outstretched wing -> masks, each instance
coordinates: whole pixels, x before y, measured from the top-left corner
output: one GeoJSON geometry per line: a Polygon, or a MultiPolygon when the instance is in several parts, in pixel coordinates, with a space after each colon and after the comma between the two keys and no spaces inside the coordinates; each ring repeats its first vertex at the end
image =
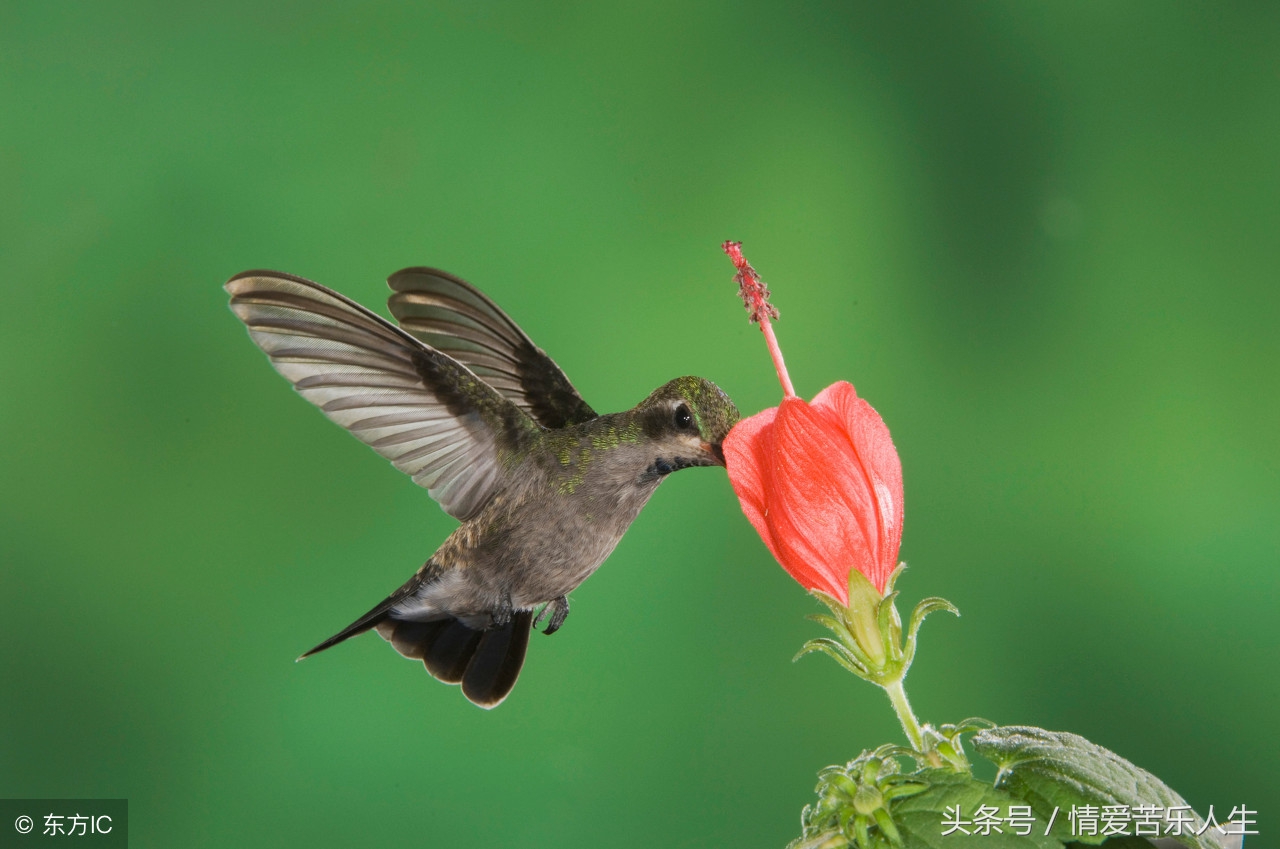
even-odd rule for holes
{"type": "Polygon", "coordinates": [[[539,428],[532,420],[464,366],[345,297],[311,281],[272,271],[249,271],[233,277],[224,287],[231,295],[231,308],[248,328],[250,336],[300,394],[427,489],[448,513],[463,521],[479,511],[500,481],[503,460],[539,428]]]}
{"type": "Polygon", "coordinates": [[[596,418],[595,412],[583,400],[558,366],[490,299],[465,281],[436,269],[414,267],[395,272],[387,281],[395,293],[389,298],[389,307],[402,328],[429,346],[458,360],[546,428],[559,428],[596,418]]]}

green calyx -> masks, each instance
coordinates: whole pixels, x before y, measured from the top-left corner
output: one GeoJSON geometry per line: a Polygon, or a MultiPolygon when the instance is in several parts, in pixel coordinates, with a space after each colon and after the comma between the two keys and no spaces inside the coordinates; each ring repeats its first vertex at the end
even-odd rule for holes
{"type": "Polygon", "coordinates": [[[919,628],[930,613],[944,610],[959,616],[959,610],[948,601],[935,597],[926,598],[917,604],[912,613],[904,636],[902,621],[895,604],[898,593],[893,586],[906,567],[901,563],[888,578],[883,595],[858,570],[851,570],[849,578],[849,604],[845,605],[820,591],[812,593],[829,609],[830,614],[816,614],[808,617],[831,630],[836,638],[822,637],[807,641],[795,659],[812,652],[825,653],[850,672],[884,689],[896,711],[914,751],[925,757],[931,766],[938,767],[948,764],[957,769],[968,769],[968,763],[958,745],[928,726],[921,726],[911,711],[902,683],[915,655],[919,628]]]}
{"type": "Polygon", "coordinates": [[[914,609],[904,638],[901,618],[894,603],[898,594],[893,585],[905,569],[905,564],[900,564],[888,578],[883,596],[859,571],[852,570],[849,579],[849,602],[847,606],[825,593],[816,591],[812,593],[831,611],[831,615],[818,614],[808,617],[830,629],[838,639],[820,638],[808,641],[796,658],[817,650],[827,654],[855,674],[882,687],[903,679],[914,658],[919,627],[930,613],[943,610],[959,615],[958,609],[948,601],[935,597],[923,599],[914,609]]]}

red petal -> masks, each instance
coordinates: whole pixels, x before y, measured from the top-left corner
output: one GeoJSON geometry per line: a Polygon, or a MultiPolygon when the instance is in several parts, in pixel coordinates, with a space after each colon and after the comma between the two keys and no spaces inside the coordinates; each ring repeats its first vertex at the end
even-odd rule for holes
{"type": "Polygon", "coordinates": [[[770,408],[740,421],[733,427],[723,442],[727,472],[743,511],[776,559],[777,555],[765,517],[765,493],[767,489],[767,469],[772,451],[771,430],[778,408],[770,408]]]}
{"type": "Polygon", "coordinates": [[[903,488],[900,461],[884,422],[870,405],[858,398],[852,385],[842,381],[823,390],[810,405],[797,398],[786,398],[779,408],[770,409],[738,423],[723,443],[730,478],[745,514],[781,565],[805,588],[822,591],[848,604],[848,574],[856,567],[882,592],[897,559],[902,529],[903,488]]]}
{"type": "MultiPolygon", "coordinates": [[[[775,531],[781,514],[776,499],[779,482],[789,476],[786,459],[776,445],[778,408],[772,408],[742,421],[732,429],[724,444],[728,472],[743,511],[779,563],[806,589],[817,589],[842,599],[847,598],[847,567],[840,580],[831,579],[818,565],[821,559],[810,552],[796,553],[775,531]]],[[[784,520],[781,525],[785,535],[795,534],[784,520]]],[[[804,404],[802,400],[788,399],[783,405],[804,404]]]]}
{"type": "Polygon", "coordinates": [[[875,526],[867,536],[873,540],[874,565],[870,571],[862,570],[881,592],[889,574],[896,568],[903,527],[904,490],[900,460],[887,427],[879,415],[865,400],[858,398],[853,386],[846,382],[838,382],[824,390],[814,399],[813,406],[830,414],[849,437],[858,465],[867,475],[875,506],[875,526]]]}
{"type": "Polygon", "coordinates": [[[850,569],[856,568],[868,575],[874,568],[875,507],[865,472],[859,464],[851,442],[837,418],[798,399],[788,399],[782,404],[774,430],[775,472],[770,481],[768,518],[781,563],[794,575],[812,572],[820,579],[816,587],[847,603],[847,582],[850,569]]]}

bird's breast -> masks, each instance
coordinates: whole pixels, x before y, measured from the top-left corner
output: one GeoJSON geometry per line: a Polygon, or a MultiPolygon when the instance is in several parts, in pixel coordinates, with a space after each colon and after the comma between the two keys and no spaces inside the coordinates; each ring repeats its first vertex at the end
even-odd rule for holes
{"type": "Polygon", "coordinates": [[[655,490],[658,482],[640,482],[635,472],[617,469],[609,452],[598,452],[586,468],[549,468],[543,485],[531,485],[519,494],[520,504],[505,540],[508,568],[503,570],[511,580],[513,602],[517,607],[537,604],[565,595],[589,577],[609,556],[655,490]]]}
{"type": "MultiPolygon", "coordinates": [[[[603,456],[585,469],[561,468],[562,463],[527,464],[512,476],[512,483],[496,494],[480,513],[455,531],[433,558],[443,570],[466,577],[449,585],[448,599],[433,587],[424,586],[422,592],[435,598],[432,604],[455,615],[493,611],[506,596],[516,609],[528,609],[568,594],[581,584],[608,558],[662,479],[643,480],[638,472],[619,474],[603,456]]],[[[432,583],[442,591],[447,583],[441,580],[432,583]]]]}

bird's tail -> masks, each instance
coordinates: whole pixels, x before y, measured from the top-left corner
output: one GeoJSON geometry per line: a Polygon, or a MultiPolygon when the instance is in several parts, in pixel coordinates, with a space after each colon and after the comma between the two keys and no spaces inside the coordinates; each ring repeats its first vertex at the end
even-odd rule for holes
{"type": "Polygon", "coordinates": [[[502,702],[514,687],[525,658],[533,617],[533,611],[515,611],[507,625],[481,630],[473,629],[454,617],[424,622],[384,618],[375,628],[402,656],[422,660],[429,673],[440,681],[461,685],[465,697],[478,706],[489,709],[502,702]]]}
{"type": "Polygon", "coordinates": [[[515,611],[506,626],[484,629],[472,629],[457,618],[447,617],[430,621],[395,620],[388,611],[399,598],[393,595],[335,635],[302,655],[299,660],[324,650],[364,631],[374,629],[404,657],[422,660],[428,672],[438,680],[452,684],[461,684],[463,693],[472,703],[489,710],[502,702],[514,687],[525,658],[533,617],[533,611],[515,611]]]}

